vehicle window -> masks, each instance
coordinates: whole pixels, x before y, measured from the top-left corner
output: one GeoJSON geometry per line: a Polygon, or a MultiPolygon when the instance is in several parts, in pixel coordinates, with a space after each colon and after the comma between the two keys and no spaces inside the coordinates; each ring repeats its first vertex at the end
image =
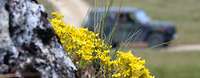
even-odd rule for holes
{"type": "Polygon", "coordinates": [[[144,11],[140,10],[141,11],[137,11],[135,14],[136,19],[141,23],[147,23],[151,20],[150,19],[144,11]]]}
{"type": "Polygon", "coordinates": [[[127,23],[134,22],[136,21],[132,18],[130,13],[120,13],[119,16],[119,20],[117,20],[121,23],[127,23]]]}
{"type": "Polygon", "coordinates": [[[118,22],[116,26],[116,31],[114,36],[112,36],[116,39],[119,39],[116,41],[125,40],[129,37],[129,35],[134,32],[131,31],[134,31],[135,25],[135,18],[134,20],[131,16],[131,13],[120,13],[118,14],[118,18],[117,22],[118,22]]]}

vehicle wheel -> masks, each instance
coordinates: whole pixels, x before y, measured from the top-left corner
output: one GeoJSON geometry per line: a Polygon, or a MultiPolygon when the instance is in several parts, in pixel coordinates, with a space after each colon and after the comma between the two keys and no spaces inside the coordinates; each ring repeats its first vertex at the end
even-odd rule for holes
{"type": "Polygon", "coordinates": [[[159,48],[164,47],[164,43],[163,45],[164,41],[164,38],[162,34],[158,33],[155,33],[151,34],[148,38],[147,43],[148,41],[148,46],[151,47],[152,47],[155,48],[153,47],[159,48]]]}

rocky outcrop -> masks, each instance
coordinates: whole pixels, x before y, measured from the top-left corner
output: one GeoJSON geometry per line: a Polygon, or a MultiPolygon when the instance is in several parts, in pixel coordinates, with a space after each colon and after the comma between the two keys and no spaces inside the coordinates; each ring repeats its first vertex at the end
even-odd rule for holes
{"type": "Polygon", "coordinates": [[[0,0],[0,74],[4,74],[6,76],[10,76],[5,74],[10,74],[15,77],[26,78],[74,78],[75,74],[76,68],[70,59],[67,55],[60,43],[59,43],[51,26],[47,19],[47,15],[44,10],[44,7],[41,5],[35,0],[0,0]]]}

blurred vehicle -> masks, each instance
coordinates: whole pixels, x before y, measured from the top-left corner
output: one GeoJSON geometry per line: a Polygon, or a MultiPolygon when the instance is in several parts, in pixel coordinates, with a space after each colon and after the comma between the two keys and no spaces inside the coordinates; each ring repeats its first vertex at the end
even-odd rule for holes
{"type": "Polygon", "coordinates": [[[85,17],[85,21],[82,26],[86,27],[87,28],[92,31],[97,31],[100,29],[104,29],[102,30],[104,31],[99,34],[103,34],[105,38],[110,38],[111,41],[113,45],[117,45],[122,42],[130,42],[128,43],[135,42],[142,42],[147,43],[149,47],[159,46],[160,47],[165,47],[169,45],[171,40],[173,40],[174,37],[176,33],[175,25],[170,22],[162,21],[157,21],[151,20],[151,18],[147,15],[145,11],[141,9],[132,7],[111,7],[109,8],[97,8],[90,10],[86,18],[85,17]]]}

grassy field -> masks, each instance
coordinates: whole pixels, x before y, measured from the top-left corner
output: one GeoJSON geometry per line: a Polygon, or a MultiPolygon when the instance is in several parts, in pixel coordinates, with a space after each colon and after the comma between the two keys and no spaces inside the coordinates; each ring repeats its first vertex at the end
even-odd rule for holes
{"type": "MultiPolygon", "coordinates": [[[[175,40],[173,42],[174,45],[181,44],[200,44],[199,37],[200,39],[200,31],[199,33],[200,27],[200,1],[198,0],[114,0],[114,5],[133,6],[144,9],[154,20],[160,20],[171,21],[175,23],[177,28],[178,34],[178,38],[175,40]]],[[[99,1],[97,0],[96,4],[103,5],[102,1],[103,2],[109,1],[107,0],[101,0],[99,1]]],[[[93,5],[95,4],[94,0],[84,0],[87,1],[89,4],[93,5]]]]}
{"type": "Polygon", "coordinates": [[[138,52],[134,52],[136,55],[141,57],[146,60],[146,65],[147,63],[148,69],[149,67],[151,71],[156,77],[157,78],[200,78],[200,61],[199,63],[200,56],[200,52],[178,52],[176,53],[172,52],[168,52],[155,50],[135,50],[138,52]]]}

